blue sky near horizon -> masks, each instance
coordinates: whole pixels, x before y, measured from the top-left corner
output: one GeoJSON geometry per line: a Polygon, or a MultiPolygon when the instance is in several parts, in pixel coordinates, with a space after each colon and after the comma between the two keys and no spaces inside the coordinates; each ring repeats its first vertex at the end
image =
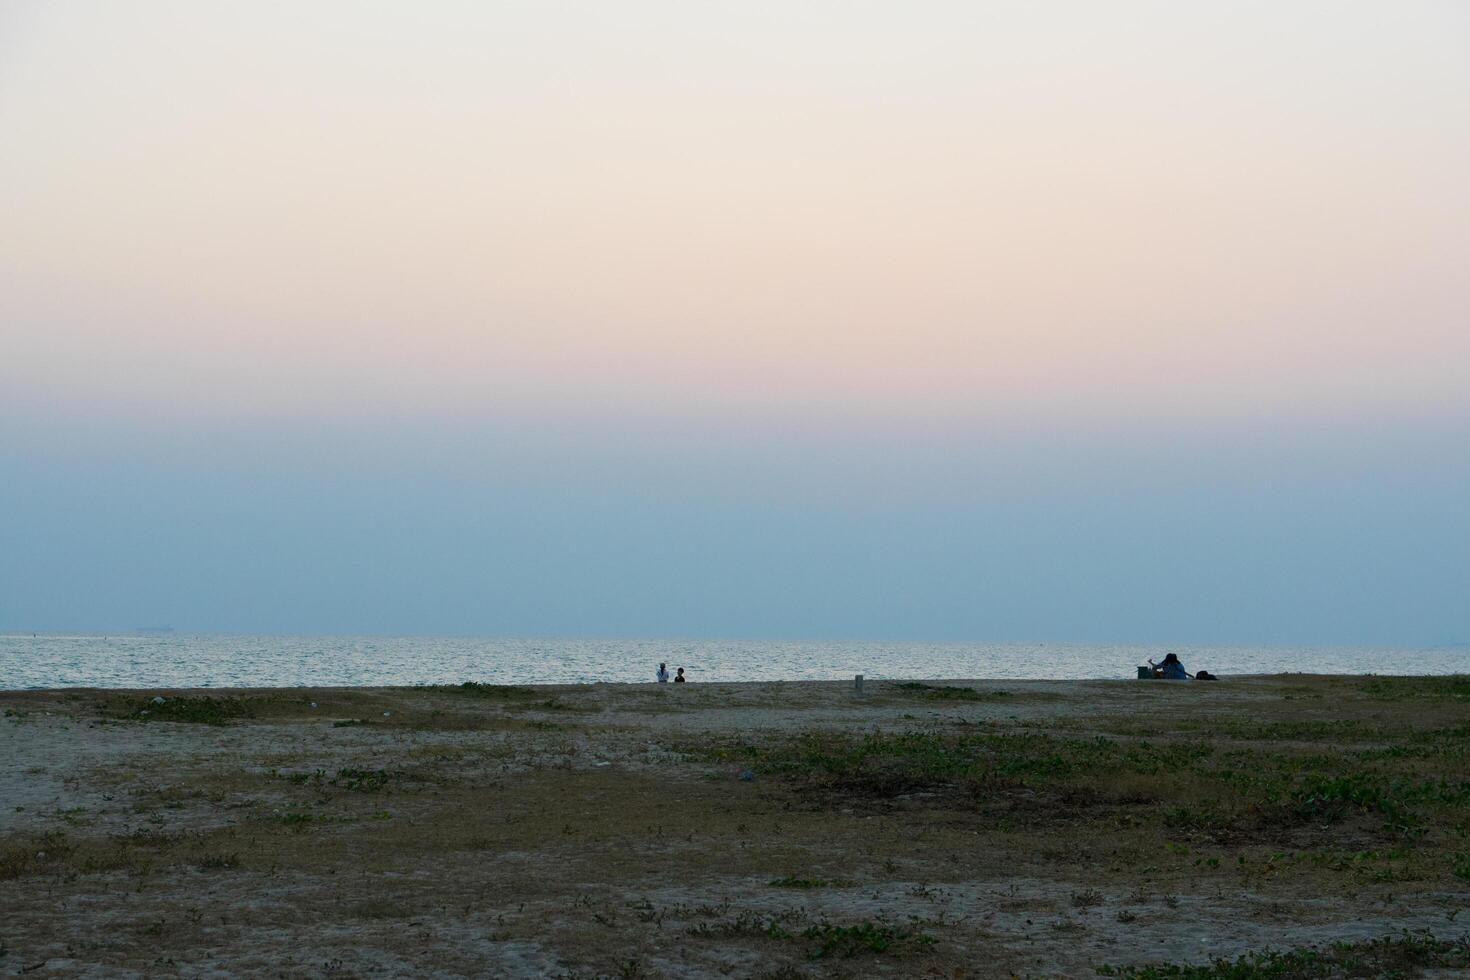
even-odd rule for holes
{"type": "Polygon", "coordinates": [[[52,2],[0,7],[0,630],[112,630],[166,623],[184,631],[1386,645],[1434,645],[1470,639],[1470,6],[1451,2],[1345,3],[720,3],[250,4],[52,2]]]}
{"type": "Polygon", "coordinates": [[[1463,499],[1470,467],[1425,460],[1428,450],[1380,460],[1290,461],[1213,452],[1208,445],[1161,445],[1150,469],[1100,467],[1090,455],[1032,457],[1001,449],[956,471],[954,458],[881,447],[825,460],[820,473],[711,447],[653,466],[633,451],[620,463],[588,448],[597,478],[516,476],[536,464],[501,446],[475,465],[423,456],[402,467],[400,454],[343,465],[340,434],[321,446],[317,463],[232,450],[226,464],[199,450],[150,447],[8,467],[0,498],[7,522],[0,579],[6,601],[0,628],[116,630],[165,623],[182,630],[327,633],[747,637],[841,639],[1406,645],[1462,642],[1470,632],[1463,597],[1470,592],[1470,525],[1463,499]],[[892,460],[902,471],[864,477],[892,460]]]}

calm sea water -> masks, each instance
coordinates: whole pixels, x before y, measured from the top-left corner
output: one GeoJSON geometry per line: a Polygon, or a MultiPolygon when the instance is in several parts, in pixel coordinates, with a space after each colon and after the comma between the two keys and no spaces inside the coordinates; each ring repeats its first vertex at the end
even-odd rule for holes
{"type": "Polygon", "coordinates": [[[1220,674],[1291,672],[1328,673],[1460,673],[1470,670],[1470,647],[1445,647],[1428,649],[1167,647],[1084,645],[442,638],[428,637],[336,637],[166,634],[158,635],[0,635],[0,690],[77,686],[102,687],[362,686],[475,681],[501,683],[649,682],[659,661],[682,667],[693,681],[844,679],[860,672],[871,678],[1129,678],[1137,665],[1173,649],[1191,671],[1203,667],[1220,674]]]}

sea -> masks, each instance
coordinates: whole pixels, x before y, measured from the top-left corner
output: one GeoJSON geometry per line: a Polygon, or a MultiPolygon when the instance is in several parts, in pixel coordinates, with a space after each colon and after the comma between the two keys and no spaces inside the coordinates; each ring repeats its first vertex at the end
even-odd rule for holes
{"type": "Polygon", "coordinates": [[[660,661],[683,668],[691,681],[840,680],[862,674],[871,679],[948,679],[1133,678],[1138,665],[1175,651],[1190,672],[1202,668],[1222,676],[1269,673],[1393,674],[1452,674],[1470,672],[1470,646],[1415,648],[1189,646],[1024,643],[796,642],[754,640],[510,639],[506,638],[240,635],[160,632],[111,634],[0,634],[0,689],[390,686],[465,682],[529,684],[650,682],[660,661]]]}

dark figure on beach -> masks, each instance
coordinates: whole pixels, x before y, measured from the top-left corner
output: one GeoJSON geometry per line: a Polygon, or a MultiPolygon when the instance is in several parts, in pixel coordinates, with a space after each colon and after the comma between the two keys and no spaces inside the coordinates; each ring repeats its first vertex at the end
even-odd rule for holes
{"type": "Polygon", "coordinates": [[[677,668],[677,673],[674,679],[674,683],[682,683],[687,681],[684,675],[684,667],[677,668]]]}
{"type": "Polygon", "coordinates": [[[669,674],[667,668],[666,663],[660,661],[656,675],[656,679],[658,683],[667,683],[669,680],[669,674]]]}
{"type": "Polygon", "coordinates": [[[1169,652],[1160,664],[1155,664],[1150,658],[1149,663],[1154,670],[1155,677],[1166,679],[1188,679],[1192,676],[1187,672],[1175,653],[1169,652]]]}

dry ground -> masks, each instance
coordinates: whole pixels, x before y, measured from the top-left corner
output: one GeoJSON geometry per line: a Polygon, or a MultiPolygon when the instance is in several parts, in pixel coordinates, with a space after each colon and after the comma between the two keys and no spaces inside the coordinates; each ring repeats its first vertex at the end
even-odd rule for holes
{"type": "Polygon", "coordinates": [[[895,976],[1096,975],[1099,968],[1140,968],[1316,946],[1320,954],[1249,960],[1275,976],[1458,975],[1468,959],[1470,877],[1470,678],[1280,677],[1215,682],[870,682],[863,697],[836,683],[117,692],[79,690],[0,694],[0,972],[34,975],[535,976],[895,976]]]}

